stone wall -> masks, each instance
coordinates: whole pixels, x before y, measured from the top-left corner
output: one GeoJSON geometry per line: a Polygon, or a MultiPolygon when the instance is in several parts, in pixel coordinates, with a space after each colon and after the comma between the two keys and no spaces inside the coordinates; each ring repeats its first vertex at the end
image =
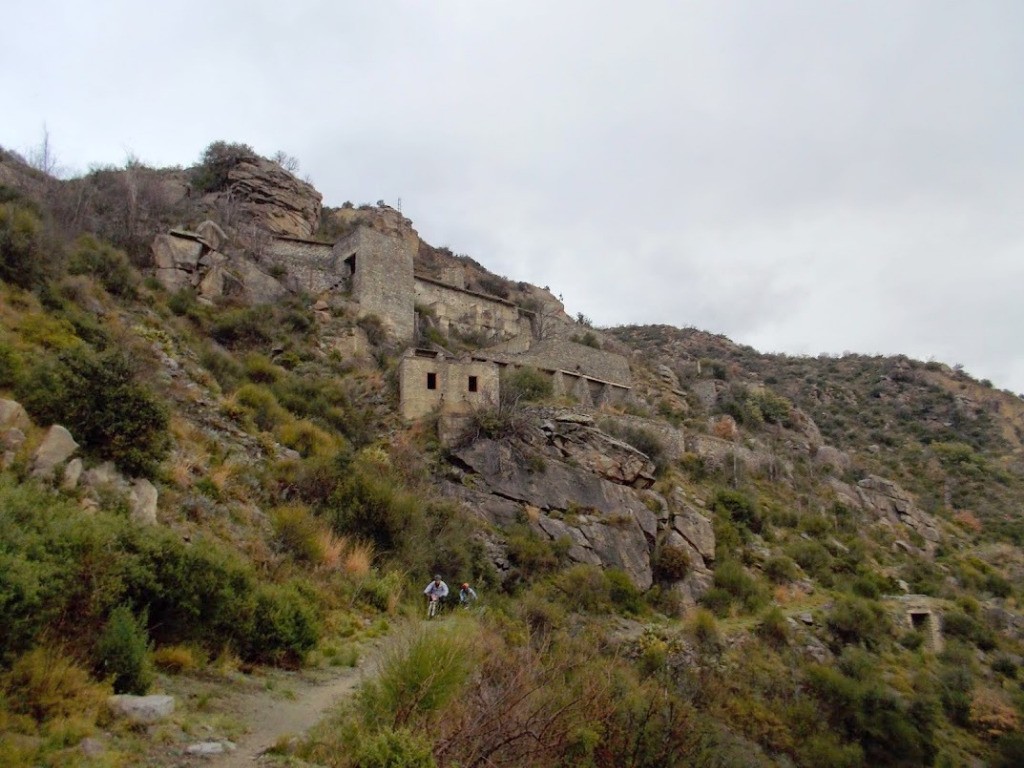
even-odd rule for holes
{"type": "Polygon", "coordinates": [[[415,299],[413,260],[419,240],[414,230],[395,233],[384,233],[365,227],[361,227],[334,245],[332,257],[347,265],[352,274],[352,299],[359,303],[360,316],[377,315],[393,335],[400,341],[408,341],[413,338],[415,327],[414,311],[415,299]]]}
{"type": "Polygon", "coordinates": [[[498,366],[492,362],[477,360],[455,360],[436,355],[425,355],[421,353],[408,353],[400,362],[399,379],[401,411],[403,418],[411,420],[421,418],[436,409],[448,414],[465,414],[477,407],[497,404],[499,395],[499,377],[498,366]],[[473,385],[476,391],[470,391],[473,385]]]}
{"type": "Polygon", "coordinates": [[[415,300],[417,304],[431,309],[436,317],[441,331],[447,335],[452,332],[466,336],[484,334],[487,343],[501,342],[516,338],[530,339],[531,328],[529,320],[516,305],[510,302],[437,281],[422,275],[415,275],[415,300]]]}
{"type": "Polygon", "coordinates": [[[329,243],[293,238],[280,237],[271,240],[264,252],[264,259],[284,274],[279,278],[291,291],[304,292],[316,296],[348,289],[348,269],[344,262],[334,251],[333,246],[329,243]]]}
{"type": "Polygon", "coordinates": [[[570,372],[576,372],[587,377],[627,387],[632,387],[631,374],[627,360],[623,356],[577,343],[568,339],[552,338],[535,342],[529,351],[517,356],[513,362],[534,366],[539,368],[554,369],[570,372]]]}

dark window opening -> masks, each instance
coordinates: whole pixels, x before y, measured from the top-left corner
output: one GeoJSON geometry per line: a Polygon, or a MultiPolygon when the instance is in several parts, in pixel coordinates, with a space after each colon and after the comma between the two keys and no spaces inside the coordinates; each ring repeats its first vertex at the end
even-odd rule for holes
{"type": "Polygon", "coordinates": [[[468,376],[468,391],[474,393],[478,391],[478,376],[468,376]]]}
{"type": "Polygon", "coordinates": [[[349,275],[354,275],[356,271],[356,254],[352,254],[352,255],[344,260],[345,264],[348,265],[349,271],[349,275]]]}
{"type": "Polygon", "coordinates": [[[910,617],[913,628],[918,631],[927,630],[930,626],[931,615],[927,613],[919,613],[915,612],[910,614],[910,617]]]}
{"type": "Polygon", "coordinates": [[[437,374],[434,372],[427,372],[427,390],[437,390],[437,374]]]}

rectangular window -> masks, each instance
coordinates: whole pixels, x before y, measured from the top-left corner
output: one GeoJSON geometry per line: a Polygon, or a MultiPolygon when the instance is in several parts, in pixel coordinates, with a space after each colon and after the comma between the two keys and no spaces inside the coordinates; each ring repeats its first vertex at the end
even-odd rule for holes
{"type": "Polygon", "coordinates": [[[478,391],[478,376],[468,376],[468,392],[474,393],[478,391]]]}
{"type": "Polygon", "coordinates": [[[427,372],[427,390],[437,390],[437,374],[434,372],[427,372]]]}

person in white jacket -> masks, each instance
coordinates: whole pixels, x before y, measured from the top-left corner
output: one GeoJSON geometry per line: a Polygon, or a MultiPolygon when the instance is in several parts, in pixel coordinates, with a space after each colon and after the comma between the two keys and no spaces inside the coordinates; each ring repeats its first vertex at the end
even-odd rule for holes
{"type": "Polygon", "coordinates": [[[443,600],[449,593],[449,588],[438,573],[431,582],[428,583],[423,593],[428,599],[428,617],[433,616],[443,600]]]}

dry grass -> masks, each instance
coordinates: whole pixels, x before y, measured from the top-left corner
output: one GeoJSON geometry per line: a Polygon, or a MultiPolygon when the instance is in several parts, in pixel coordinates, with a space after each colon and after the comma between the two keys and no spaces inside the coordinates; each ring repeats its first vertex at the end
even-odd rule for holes
{"type": "Polygon", "coordinates": [[[112,691],[109,685],[94,682],[88,672],[60,649],[40,647],[26,653],[17,660],[3,682],[14,711],[31,717],[41,723],[55,719],[76,719],[94,723],[103,704],[112,691]]]}
{"type": "Polygon", "coordinates": [[[200,660],[192,649],[186,646],[175,645],[162,647],[153,652],[152,656],[155,666],[161,670],[170,673],[178,673],[191,671],[200,666],[200,660]]]}
{"type": "Polygon", "coordinates": [[[370,572],[374,557],[374,549],[372,543],[356,542],[350,545],[345,553],[342,569],[347,575],[358,577],[366,577],[370,572]]]}

